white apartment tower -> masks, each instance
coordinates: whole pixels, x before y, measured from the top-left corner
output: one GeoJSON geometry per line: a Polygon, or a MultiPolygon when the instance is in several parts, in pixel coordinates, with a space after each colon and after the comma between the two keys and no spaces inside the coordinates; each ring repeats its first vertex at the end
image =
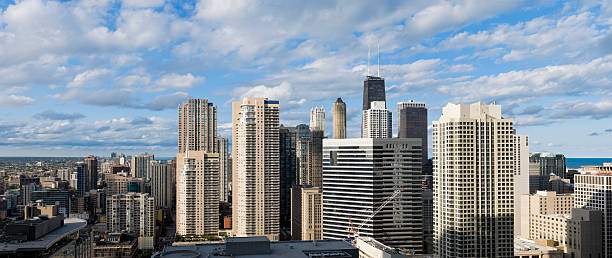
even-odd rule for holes
{"type": "Polygon", "coordinates": [[[363,110],[362,125],[362,138],[392,138],[392,113],[386,107],[385,101],[372,101],[370,109],[363,110]]]}
{"type": "Polygon", "coordinates": [[[468,104],[449,104],[442,111],[442,115],[439,120],[433,122],[433,169],[434,213],[434,255],[441,257],[513,257],[514,248],[513,239],[514,194],[513,190],[514,158],[514,135],[513,120],[502,118],[501,105],[480,103],[468,104]]]}
{"type": "Polygon", "coordinates": [[[215,153],[208,153],[204,151],[188,151],[184,153],[177,154],[177,167],[181,169],[177,176],[177,187],[176,192],[177,196],[176,207],[176,232],[180,235],[217,235],[218,231],[219,207],[219,154],[215,153]]]}
{"type": "Polygon", "coordinates": [[[229,187],[231,175],[230,176],[231,171],[229,161],[229,143],[228,139],[217,135],[215,149],[216,147],[216,151],[214,152],[219,154],[219,165],[220,163],[219,172],[219,193],[220,201],[225,202],[229,202],[229,187]]]}
{"type": "Polygon", "coordinates": [[[594,210],[598,210],[602,212],[602,223],[601,227],[602,231],[602,249],[603,257],[612,257],[612,178],[612,174],[608,173],[603,173],[599,174],[581,174],[573,176],[575,181],[574,188],[574,207],[594,210]]]}
{"type": "Polygon", "coordinates": [[[232,234],[238,237],[265,236],[274,241],[279,240],[280,185],[279,142],[279,101],[265,98],[246,98],[241,101],[233,102],[232,131],[233,135],[232,148],[233,157],[232,164],[232,234]]]}
{"type": "Polygon", "coordinates": [[[421,179],[421,139],[405,138],[378,139],[374,138],[360,138],[358,139],[323,139],[323,239],[345,239],[352,228],[358,229],[358,237],[371,237],[384,244],[395,248],[412,249],[419,253],[423,253],[423,209],[421,179]],[[389,203],[382,206],[389,197],[389,203]],[[380,207],[382,207],[378,213],[374,213],[380,207]]]}
{"type": "Polygon", "coordinates": [[[325,111],[323,107],[314,107],[311,109],[310,116],[310,130],[313,131],[325,131],[325,111]]]}

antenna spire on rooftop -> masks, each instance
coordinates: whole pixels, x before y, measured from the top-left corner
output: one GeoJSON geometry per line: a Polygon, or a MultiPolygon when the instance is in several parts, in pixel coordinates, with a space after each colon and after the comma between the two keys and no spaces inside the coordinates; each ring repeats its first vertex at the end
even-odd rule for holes
{"type": "Polygon", "coordinates": [[[376,76],[380,77],[380,47],[379,40],[377,40],[378,56],[378,75],[376,76]]]}

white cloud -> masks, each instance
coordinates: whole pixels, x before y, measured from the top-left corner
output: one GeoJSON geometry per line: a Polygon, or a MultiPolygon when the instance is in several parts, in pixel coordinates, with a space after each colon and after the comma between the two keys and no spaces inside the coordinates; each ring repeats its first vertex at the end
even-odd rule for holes
{"type": "Polygon", "coordinates": [[[10,95],[0,94],[0,106],[5,106],[9,107],[14,106],[21,106],[33,104],[35,101],[32,97],[22,96],[11,94],[10,95]]]}
{"type": "MultiPolygon", "coordinates": [[[[88,70],[81,73],[77,74],[74,78],[67,86],[69,88],[77,87],[85,85],[99,82],[102,78],[104,78],[111,73],[111,71],[107,69],[95,69],[93,70],[88,70]]],[[[91,86],[93,85],[88,85],[91,86]]]]}
{"type": "Polygon", "coordinates": [[[165,1],[166,0],[122,0],[122,5],[126,7],[139,8],[145,8],[158,7],[163,5],[165,1]]]}
{"type": "Polygon", "coordinates": [[[184,75],[176,74],[167,74],[161,77],[154,85],[150,90],[155,91],[162,91],[170,89],[181,89],[183,90],[192,88],[196,85],[204,82],[204,78],[192,75],[191,73],[188,73],[184,75]]]}

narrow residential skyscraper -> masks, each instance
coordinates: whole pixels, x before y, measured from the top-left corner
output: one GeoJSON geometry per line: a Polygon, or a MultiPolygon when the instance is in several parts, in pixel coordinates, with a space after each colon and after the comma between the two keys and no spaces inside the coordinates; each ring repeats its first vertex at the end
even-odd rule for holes
{"type": "Polygon", "coordinates": [[[371,105],[370,109],[364,110],[362,118],[362,138],[392,138],[392,113],[387,109],[384,101],[374,101],[371,105]]]}
{"type": "Polygon", "coordinates": [[[473,104],[448,104],[443,109],[439,120],[433,122],[433,169],[434,213],[434,254],[438,257],[514,257],[513,216],[514,215],[513,176],[515,168],[514,159],[514,132],[513,121],[502,117],[501,106],[494,104],[489,105],[478,102],[473,104]]]}
{"type": "Polygon", "coordinates": [[[426,162],[428,158],[428,120],[426,104],[423,102],[416,102],[413,100],[406,102],[397,102],[398,136],[400,138],[420,138],[422,141],[422,151],[423,149],[422,158],[423,162],[426,162]]]}
{"type": "Polygon", "coordinates": [[[339,98],[332,104],[333,126],[333,139],[346,139],[346,104],[339,98]]]}
{"type": "Polygon", "coordinates": [[[310,118],[310,130],[313,131],[325,131],[325,111],[323,107],[314,107],[311,109],[310,118]]]}
{"type": "Polygon", "coordinates": [[[229,150],[229,140],[226,138],[217,135],[215,147],[216,149],[215,153],[219,153],[219,193],[220,201],[225,202],[229,202],[229,186],[231,169],[230,168],[229,157],[230,159],[229,150]]]}
{"type": "Polygon", "coordinates": [[[232,132],[233,136],[232,147],[233,158],[232,195],[232,233],[237,237],[258,236],[265,236],[274,241],[279,240],[279,203],[280,199],[279,154],[279,101],[265,98],[245,98],[241,101],[233,102],[232,111],[232,132]]]}
{"type": "Polygon", "coordinates": [[[219,154],[215,153],[208,153],[204,151],[188,151],[177,155],[177,168],[180,168],[180,173],[177,173],[177,191],[176,212],[177,216],[176,223],[176,232],[180,235],[218,235],[219,205],[219,154]]]}
{"type": "Polygon", "coordinates": [[[123,232],[136,234],[139,238],[139,248],[146,249],[153,249],[154,245],[155,229],[155,209],[154,198],[145,193],[129,193],[114,195],[107,197],[106,210],[107,220],[106,224],[108,233],[119,233],[123,232]]]}
{"type": "Polygon", "coordinates": [[[178,152],[181,153],[189,150],[200,151],[205,151],[212,154],[215,150],[215,144],[217,133],[217,107],[206,99],[190,99],[178,106],[178,152]]]}

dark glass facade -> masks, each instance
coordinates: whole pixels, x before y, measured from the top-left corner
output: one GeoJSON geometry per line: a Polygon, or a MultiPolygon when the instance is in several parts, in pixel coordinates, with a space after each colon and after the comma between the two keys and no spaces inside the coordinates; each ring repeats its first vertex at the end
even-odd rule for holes
{"type": "Polygon", "coordinates": [[[368,76],[364,81],[363,104],[363,110],[370,109],[370,105],[372,101],[386,101],[385,88],[385,83],[384,79],[380,77],[368,76]]]}
{"type": "Polygon", "coordinates": [[[428,158],[428,150],[427,146],[428,142],[427,128],[428,124],[427,112],[427,108],[423,107],[402,107],[398,112],[398,138],[418,138],[422,140],[422,160],[424,164],[428,158]]]}

